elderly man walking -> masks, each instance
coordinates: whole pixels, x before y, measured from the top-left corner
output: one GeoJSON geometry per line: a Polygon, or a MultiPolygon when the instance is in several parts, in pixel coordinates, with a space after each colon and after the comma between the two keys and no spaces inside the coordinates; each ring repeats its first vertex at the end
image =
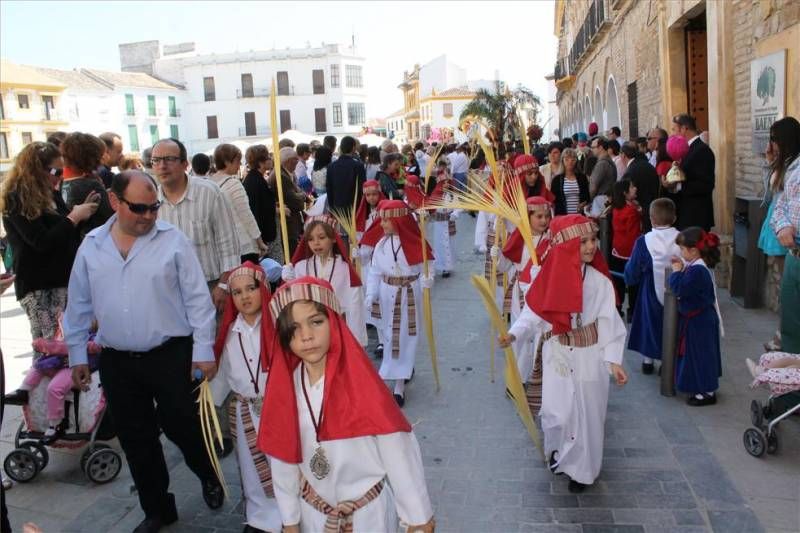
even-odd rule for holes
{"type": "Polygon", "coordinates": [[[191,374],[197,368],[209,379],[217,372],[212,349],[214,339],[215,313],[207,288],[204,274],[192,245],[183,233],[169,223],[157,219],[160,202],[152,179],[140,171],[125,171],[113,179],[110,197],[115,214],[102,226],[89,233],[77,253],[68,288],[68,303],[63,323],[75,385],[86,389],[91,380],[87,359],[87,340],[94,318],[98,317],[99,327],[95,341],[104,347],[100,356],[99,372],[116,431],[127,459],[145,518],[133,532],[145,533],[154,532],[178,519],[174,496],[168,492],[169,476],[159,437],[159,428],[179,447],[188,466],[201,480],[203,496],[210,509],[219,508],[223,502],[223,491],[205,452],[191,374]]]}

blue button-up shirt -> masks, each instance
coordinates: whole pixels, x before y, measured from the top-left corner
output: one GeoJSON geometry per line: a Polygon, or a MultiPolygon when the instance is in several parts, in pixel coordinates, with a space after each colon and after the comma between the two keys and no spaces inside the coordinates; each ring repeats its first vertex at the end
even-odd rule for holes
{"type": "Polygon", "coordinates": [[[100,326],[95,341],[101,345],[119,350],[142,352],[155,348],[172,337],[193,335],[193,362],[213,361],[213,345],[216,314],[203,271],[192,245],[184,234],[169,223],[158,220],[148,234],[138,238],[124,260],[109,232],[117,218],[115,214],[102,226],[88,233],[78,251],[71,273],[68,289],[68,301],[63,320],[64,337],[69,349],[70,366],[87,363],[87,340],[92,321],[96,317],[100,326]]]}

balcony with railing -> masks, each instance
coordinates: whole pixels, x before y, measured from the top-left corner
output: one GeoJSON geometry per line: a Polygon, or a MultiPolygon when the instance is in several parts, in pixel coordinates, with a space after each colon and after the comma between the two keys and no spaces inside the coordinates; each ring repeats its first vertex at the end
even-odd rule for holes
{"type": "Polygon", "coordinates": [[[236,97],[240,99],[243,98],[270,97],[270,88],[266,87],[264,88],[253,88],[249,90],[242,90],[241,88],[236,90],[236,97]]]}
{"type": "Polygon", "coordinates": [[[606,7],[607,0],[592,0],[585,18],[578,30],[577,34],[567,55],[559,59],[555,66],[554,73],[557,85],[559,81],[575,75],[584,59],[608,30],[612,24],[609,11],[606,7]]]}

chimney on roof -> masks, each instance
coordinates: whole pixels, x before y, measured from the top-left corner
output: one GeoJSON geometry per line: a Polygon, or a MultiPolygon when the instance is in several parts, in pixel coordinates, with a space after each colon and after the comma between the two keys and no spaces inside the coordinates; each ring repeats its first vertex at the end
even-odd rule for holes
{"type": "Polygon", "coordinates": [[[141,72],[153,76],[154,64],[161,56],[159,40],[153,40],[151,41],[145,41],[129,43],[119,44],[120,68],[123,72],[141,72]]]}

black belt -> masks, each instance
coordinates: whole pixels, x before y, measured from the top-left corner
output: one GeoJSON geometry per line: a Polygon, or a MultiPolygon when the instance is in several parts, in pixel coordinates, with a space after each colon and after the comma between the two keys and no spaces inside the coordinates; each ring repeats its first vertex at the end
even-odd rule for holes
{"type": "Polygon", "coordinates": [[[181,343],[193,340],[190,334],[190,336],[172,337],[160,345],[147,351],[118,350],[111,347],[104,347],[103,351],[107,351],[122,355],[132,359],[139,359],[174,348],[181,343]]]}

